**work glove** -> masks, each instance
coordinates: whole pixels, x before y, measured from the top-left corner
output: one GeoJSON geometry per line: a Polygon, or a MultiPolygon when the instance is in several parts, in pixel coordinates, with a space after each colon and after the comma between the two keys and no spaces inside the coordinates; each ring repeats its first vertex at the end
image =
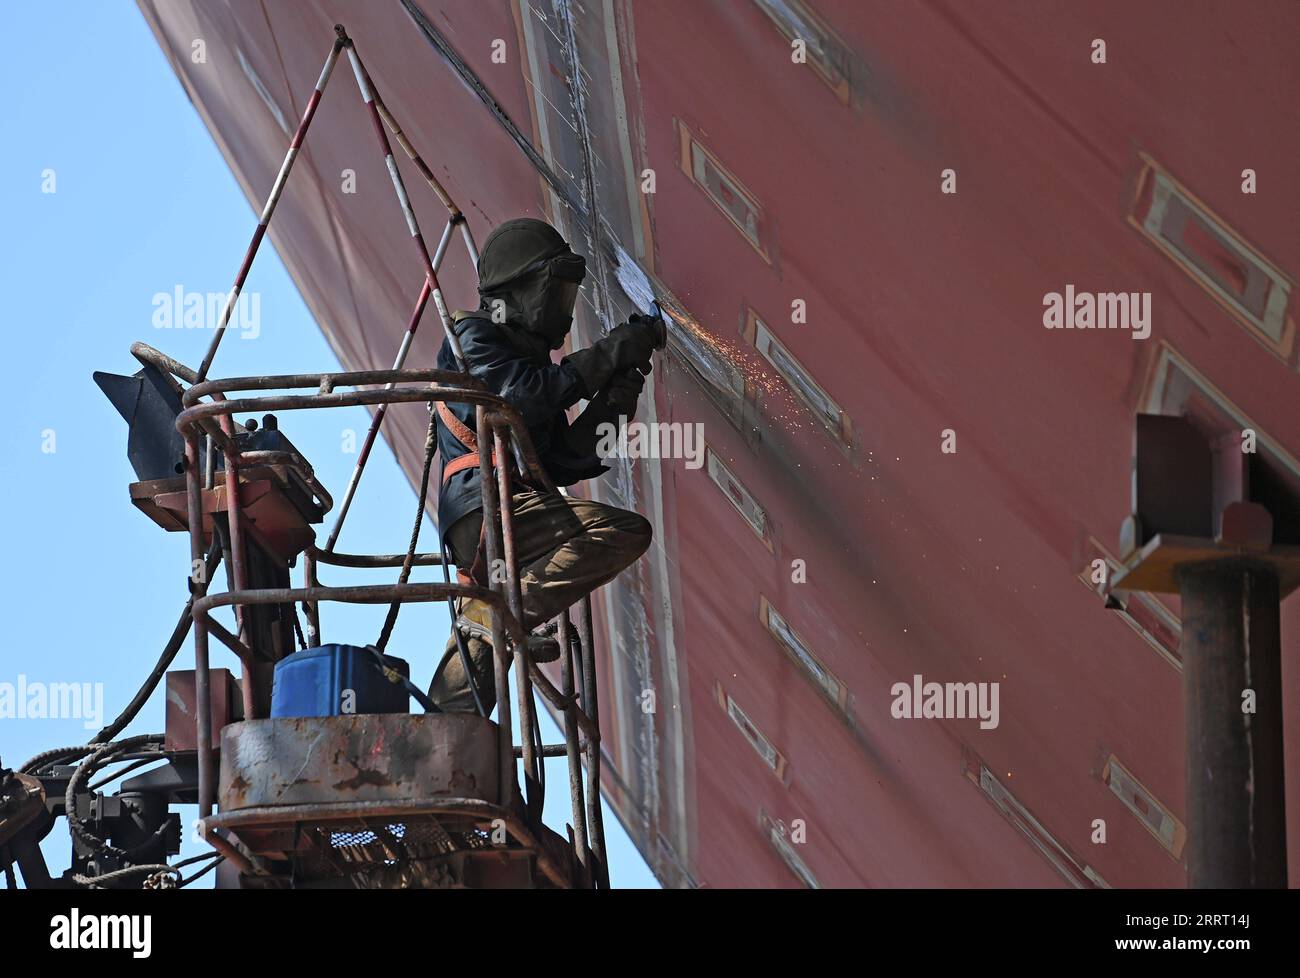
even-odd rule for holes
{"type": "Polygon", "coordinates": [[[563,361],[573,366],[581,376],[588,399],[606,385],[616,372],[632,367],[646,375],[651,371],[651,357],[660,337],[659,320],[635,314],[627,322],[616,327],[606,336],[588,348],[569,355],[563,361]]]}
{"type": "Polygon", "coordinates": [[[634,416],[639,397],[645,382],[642,374],[637,368],[625,368],[614,375],[604,389],[606,400],[616,416],[627,416],[629,419],[634,416]]]}
{"type": "Polygon", "coordinates": [[[597,453],[597,445],[603,434],[602,426],[620,424],[634,415],[638,399],[644,384],[644,378],[637,368],[624,368],[613,375],[607,384],[592,397],[583,412],[564,432],[563,437],[567,448],[572,455],[579,458],[594,458],[597,453]]]}
{"type": "Polygon", "coordinates": [[[635,330],[639,342],[646,344],[646,352],[642,355],[631,353],[635,361],[626,365],[636,367],[643,375],[651,372],[650,362],[652,353],[664,344],[666,337],[664,321],[658,317],[651,317],[637,313],[630,316],[628,321],[624,326],[630,330],[635,330]]]}
{"type": "Polygon", "coordinates": [[[635,368],[647,375],[650,371],[650,360],[658,340],[658,334],[654,320],[638,315],[631,316],[629,321],[616,327],[595,346],[604,346],[615,369],[635,368]]]}

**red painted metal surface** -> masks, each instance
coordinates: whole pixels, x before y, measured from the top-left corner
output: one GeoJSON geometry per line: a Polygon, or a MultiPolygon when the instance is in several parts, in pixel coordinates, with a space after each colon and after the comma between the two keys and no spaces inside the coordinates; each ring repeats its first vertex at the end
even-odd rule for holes
{"type": "MultiPolygon", "coordinates": [[[[621,246],[637,254],[628,226],[641,225],[644,264],[743,366],[757,435],[734,428],[678,358],[655,373],[657,420],[703,422],[707,442],[768,515],[765,542],[703,470],[645,460],[634,467],[629,490],[662,544],[599,610],[597,629],[607,752],[604,787],[658,874],[669,884],[799,886],[800,876],[769,837],[772,823],[807,837],[786,847],[822,886],[1186,885],[1186,870],[1102,773],[1113,756],[1165,810],[1185,822],[1180,673],[1078,581],[1099,540],[1111,549],[1128,505],[1132,415],[1173,395],[1154,385],[1171,356],[1206,380],[1200,398],[1230,403],[1286,454],[1300,456],[1296,353],[1289,339],[1261,340],[1143,230],[1137,190],[1154,163],[1285,276],[1300,268],[1293,170],[1300,134],[1286,122],[1300,72],[1292,50],[1300,15],[1295,4],[1068,3],[804,2],[836,36],[844,86],[790,60],[790,42],[758,2],[616,1],[582,7],[578,46],[604,37],[622,68],[588,78],[593,141],[617,141],[611,81],[622,93],[633,174],[654,168],[656,193],[632,199],[634,217],[607,215],[621,246]],[[1043,297],[1070,284],[1079,290],[1152,292],[1153,335],[1043,329],[1043,297]],[[1000,682],[1001,722],[892,719],[890,686],[916,674],[937,682],[1000,682]],[[745,338],[755,315],[851,419],[852,445],[842,450],[745,338]],[[759,205],[755,246],[681,163],[689,137],[732,179],[730,195],[759,205]],[[842,686],[842,706],[813,684],[759,619],[765,598],[842,686]],[[718,702],[718,686],[783,760],[777,773],[718,702]],[[980,785],[982,763],[1000,785],[1001,809],[980,785]],[[646,676],[658,694],[653,715],[639,708],[646,676]],[[939,451],[943,429],[956,431],[957,454],[939,451]],[[1257,172],[1258,193],[1240,192],[1245,168],[1257,172]],[[1092,63],[1093,39],[1107,41],[1107,63],[1092,63]],[[940,193],[945,169],[956,171],[956,194],[940,193]],[[807,323],[791,322],[793,300],[806,301],[807,323]],[[1106,820],[1107,844],[1093,844],[1094,819],[1106,820]],[[807,583],[792,582],[792,560],[806,562],[807,583]]],[[[482,236],[512,215],[554,216],[545,183],[475,93],[457,77],[398,3],[139,2],[251,201],[270,188],[289,138],[266,99],[291,123],[314,84],[336,20],[345,24],[393,113],[482,236]],[[189,62],[192,38],[208,39],[208,65],[189,62]]],[[[326,93],[270,234],[346,370],[381,368],[392,359],[423,272],[384,171],[364,136],[366,108],[342,77],[326,93]],[[356,194],[341,192],[345,169],[356,170],[356,194]]],[[[538,4],[421,1],[417,5],[539,151],[546,122],[532,88],[565,81],[565,66],[546,59],[538,4]]],[[[402,404],[384,426],[409,475],[418,475],[426,415],[402,404]]],[[[1291,879],[1300,878],[1300,733],[1287,730],[1291,879]]],[[[453,248],[441,276],[452,307],[474,304],[472,269],[453,248]]],[[[439,206],[407,159],[398,159],[417,209],[433,220],[439,206]]],[[[431,365],[440,331],[418,334],[408,364],[431,365]]],[[[1295,660],[1296,601],[1283,604],[1283,658],[1295,660]]],[[[1300,702],[1300,671],[1284,672],[1283,704],[1300,702]]],[[[597,168],[602,194],[619,185],[619,172],[597,168]]]]}

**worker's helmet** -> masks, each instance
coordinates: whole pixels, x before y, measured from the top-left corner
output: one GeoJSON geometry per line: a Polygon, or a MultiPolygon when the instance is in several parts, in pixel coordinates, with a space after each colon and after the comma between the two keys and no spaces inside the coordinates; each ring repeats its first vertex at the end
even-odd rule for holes
{"type": "Polygon", "coordinates": [[[531,218],[519,218],[504,222],[492,231],[484,243],[478,262],[479,290],[485,311],[495,309],[494,299],[504,303],[505,321],[543,337],[553,350],[561,347],[570,329],[579,286],[585,276],[585,258],[574,253],[557,230],[544,221],[531,218]]]}

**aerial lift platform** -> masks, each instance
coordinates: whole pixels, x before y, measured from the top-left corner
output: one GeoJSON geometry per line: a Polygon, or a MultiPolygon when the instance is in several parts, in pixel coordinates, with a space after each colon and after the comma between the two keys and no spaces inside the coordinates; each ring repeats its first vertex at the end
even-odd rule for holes
{"type": "Polygon", "coordinates": [[[127,709],[88,744],[48,750],[13,770],[0,767],[0,866],[14,886],[16,866],[28,887],[167,888],[186,885],[216,866],[218,886],[253,888],[595,888],[608,886],[599,790],[601,754],[590,598],[548,626],[560,645],[559,688],[536,666],[521,622],[521,596],[512,525],[512,479],[558,492],[539,463],[519,414],[463,371],[405,368],[406,355],[431,298],[459,363],[465,366],[436,274],[457,229],[474,263],[478,254],[466,220],[387,109],[341,25],[259,220],[207,354],[197,371],[140,342],[131,348],[142,369],[130,378],[98,373],[96,379],[131,427],[127,451],[139,480],[130,486],[131,501],[159,526],[189,535],[189,597],[158,663],[127,709]],[[236,302],[336,62],[346,51],[426,275],[400,348],[389,370],[210,379],[209,371],[236,302]],[[298,649],[322,648],[321,605],[333,602],[389,605],[380,639],[363,650],[382,679],[399,687],[426,712],[361,712],[324,716],[271,716],[275,665],[298,649]],[[477,598],[491,606],[497,716],[474,714],[442,714],[383,651],[404,603],[477,598]],[[436,442],[434,419],[438,400],[474,404],[488,565],[500,569],[489,589],[450,580],[446,548],[419,553],[418,540],[436,442]],[[411,544],[405,554],[343,554],[334,547],[388,408],[393,403],[427,403],[431,422],[411,544]],[[314,528],[334,507],[334,500],[278,425],[285,411],[372,405],[372,422],[327,542],[318,547],[314,528]],[[430,256],[390,147],[390,131],[449,213],[440,240],[430,256]],[[566,757],[573,820],[564,837],[543,825],[544,757],[566,757]],[[61,876],[51,876],[38,845],[60,817],[67,819],[73,842],[73,866],[61,876]],[[166,733],[115,740],[165,678],[166,733]],[[396,584],[329,586],[319,580],[322,565],[400,571],[396,584]],[[169,865],[180,847],[181,821],[171,806],[198,803],[196,830],[213,852],[169,865]],[[542,695],[563,721],[564,744],[542,745],[534,695],[542,695]],[[240,676],[210,664],[212,638],[236,655],[240,676]],[[442,566],[442,583],[410,583],[416,567],[442,566]],[[192,634],[194,669],[167,671],[192,634]],[[219,608],[232,607],[238,627],[232,632],[212,615],[219,608]],[[217,593],[208,586],[221,562],[231,589],[217,593]],[[101,787],[142,766],[110,795],[101,787]],[[121,762],[128,765],[96,782],[93,775],[121,762]],[[303,587],[291,587],[291,570],[302,566],[303,587]]]}

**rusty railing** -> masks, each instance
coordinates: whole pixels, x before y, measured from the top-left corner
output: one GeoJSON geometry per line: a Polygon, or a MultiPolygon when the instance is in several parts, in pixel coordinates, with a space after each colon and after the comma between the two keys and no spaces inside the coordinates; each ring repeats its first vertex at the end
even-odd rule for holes
{"type": "MultiPolygon", "coordinates": [[[[230,551],[227,570],[232,590],[209,595],[207,580],[193,582],[200,823],[205,838],[244,869],[255,867],[219,830],[235,813],[214,816],[208,636],[213,635],[241,659],[244,717],[255,718],[253,655],[242,609],[256,604],[305,603],[310,644],[320,644],[319,602],[385,603],[480,598],[491,608],[498,719],[501,800],[508,806],[516,793],[515,756],[523,758],[529,817],[540,822],[543,757],[564,755],[568,760],[575,857],[589,879],[607,883],[599,789],[600,741],[590,597],[580,602],[579,639],[574,643],[568,613],[560,616],[557,634],[561,647],[561,689],[557,689],[528,657],[513,531],[511,458],[545,491],[557,492],[539,463],[519,414],[465,373],[403,367],[428,302],[432,298],[457,365],[466,365],[436,276],[457,226],[471,262],[479,258],[466,218],[386,106],[344,28],[336,24],[336,36],[263,209],[215,333],[197,372],[142,343],[131,349],[138,359],[159,366],[183,394],[184,410],[176,422],[186,444],[185,472],[192,559],[204,560],[203,491],[214,487],[214,451],[224,453],[230,551]],[[338,60],[345,50],[425,275],[392,369],[207,380],[209,372],[236,302],[338,60]],[[415,554],[411,566],[443,565],[444,583],[322,587],[316,575],[320,564],[375,568],[403,566],[408,555],[337,554],[334,549],[390,403],[453,401],[474,404],[482,481],[485,551],[490,566],[505,566],[505,580],[487,589],[450,583],[441,553],[415,554]],[[233,413],[325,408],[374,404],[374,415],[325,546],[306,550],[304,588],[250,589],[244,549],[245,532],[257,536],[241,510],[239,471],[243,465],[281,464],[294,469],[327,512],[334,503],[301,457],[238,450],[233,413]],[[397,165],[386,126],[449,214],[432,257],[397,165]],[[564,717],[565,744],[545,748],[535,743],[534,688],[564,717]],[[507,646],[513,662],[521,745],[513,744],[507,646]],[[239,627],[233,635],[209,615],[218,606],[233,606],[239,627]],[[315,389],[311,394],[266,394],[235,400],[225,393],[296,389],[315,389]],[[200,470],[200,438],[208,444],[206,472],[200,470]],[[340,392],[335,389],[374,386],[381,388],[340,392]]],[[[558,882],[553,861],[539,856],[539,865],[558,882]]]]}
{"type": "MultiPolygon", "coordinates": [[[[305,605],[314,641],[320,642],[319,602],[400,603],[463,598],[482,599],[491,609],[498,720],[499,796],[506,804],[516,793],[516,754],[522,758],[529,790],[528,810],[540,814],[540,769],[544,756],[558,756],[560,747],[542,748],[532,740],[534,688],[562,715],[573,820],[575,859],[591,872],[589,854],[603,861],[603,835],[599,810],[600,739],[589,597],[579,606],[581,638],[574,643],[567,612],[559,618],[561,688],[555,687],[528,655],[511,507],[513,458],[522,458],[530,482],[549,492],[558,492],[537,459],[521,417],[508,403],[465,374],[432,368],[231,378],[196,383],[184,391],[177,427],[186,441],[186,486],[192,559],[206,554],[202,492],[212,484],[198,464],[200,439],[208,438],[225,457],[226,510],[231,542],[230,575],[235,587],[223,593],[209,593],[207,581],[195,581],[194,624],[200,819],[207,821],[215,801],[209,677],[209,636],[214,636],[242,661],[247,685],[253,682],[247,631],[242,625],[243,607],[267,604],[305,605]],[[235,412],[262,412],[453,400],[475,405],[483,499],[485,551],[489,566],[504,566],[505,579],[488,588],[447,582],[322,587],[317,577],[319,563],[368,568],[397,567],[407,558],[404,554],[341,554],[309,547],[303,588],[249,588],[241,539],[243,520],[238,474],[241,466],[261,460],[261,452],[240,452],[233,436],[235,412]],[[233,607],[241,624],[237,637],[209,616],[214,607],[233,607]],[[512,663],[521,745],[516,749],[509,679],[512,663]],[[230,393],[291,390],[314,389],[312,394],[273,393],[236,399],[230,393]],[[581,661],[574,662],[574,644],[581,649],[581,661]],[[337,390],[384,384],[378,389],[337,390]]],[[[416,553],[414,565],[445,565],[440,553],[416,553]]],[[[204,827],[204,836],[224,850],[229,841],[211,834],[216,825],[204,827]]],[[[251,690],[245,689],[246,719],[256,719],[251,690]]],[[[137,355],[152,362],[163,362],[138,343],[137,355]]]]}

